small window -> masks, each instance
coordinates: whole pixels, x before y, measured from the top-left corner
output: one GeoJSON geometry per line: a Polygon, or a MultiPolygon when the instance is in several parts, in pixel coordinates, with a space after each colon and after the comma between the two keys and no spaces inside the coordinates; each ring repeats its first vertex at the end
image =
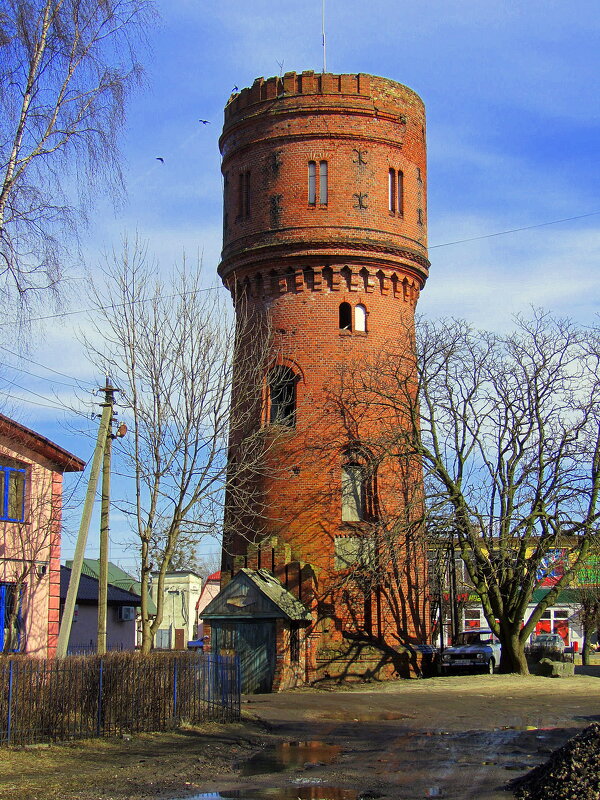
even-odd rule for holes
{"type": "Polygon", "coordinates": [[[396,208],[396,173],[394,169],[390,167],[388,178],[388,203],[389,211],[395,214],[396,208]]]}
{"type": "Polygon", "coordinates": [[[322,160],[319,164],[319,203],[323,205],[328,203],[328,161],[322,160]]]}
{"type": "Polygon", "coordinates": [[[316,161],[308,161],[308,203],[311,205],[316,205],[316,161]]]}
{"type": "Polygon", "coordinates": [[[397,178],[397,206],[398,214],[402,216],[404,213],[404,177],[402,171],[398,171],[397,178]]]}
{"type": "Polygon", "coordinates": [[[24,511],[25,489],[26,478],[25,469],[6,464],[0,464],[0,519],[4,520],[20,522],[24,520],[24,511]]]}
{"type": "Polygon", "coordinates": [[[419,208],[417,211],[417,221],[419,225],[423,225],[423,213],[422,209],[419,208]]]}
{"type": "Polygon", "coordinates": [[[293,664],[298,664],[300,660],[300,634],[298,626],[292,623],[289,633],[290,662],[293,664]]]}
{"type": "Polygon", "coordinates": [[[268,379],[269,397],[270,403],[269,420],[271,424],[283,425],[291,428],[295,427],[296,413],[296,376],[292,369],[286,366],[278,366],[271,369],[268,379]]]}
{"type": "Polygon", "coordinates": [[[345,330],[352,331],[352,309],[350,304],[346,302],[342,302],[339,307],[339,327],[341,330],[345,330]]]}
{"type": "Polygon", "coordinates": [[[360,332],[366,332],[366,307],[361,304],[357,304],[355,308],[355,315],[354,319],[355,323],[355,331],[360,332]]]}

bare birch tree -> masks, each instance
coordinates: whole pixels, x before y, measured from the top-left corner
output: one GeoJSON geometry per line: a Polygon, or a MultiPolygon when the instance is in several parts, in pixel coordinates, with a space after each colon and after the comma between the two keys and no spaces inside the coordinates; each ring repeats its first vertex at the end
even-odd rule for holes
{"type": "MultiPolygon", "coordinates": [[[[190,270],[184,261],[165,281],[157,276],[157,265],[151,262],[143,245],[125,243],[123,249],[105,269],[105,285],[96,292],[97,313],[95,326],[104,343],[102,348],[89,347],[99,367],[107,371],[119,389],[123,418],[132,428],[119,444],[124,473],[133,480],[132,496],[114,501],[129,515],[139,541],[143,629],[143,650],[147,652],[162,621],[165,574],[177,552],[180,539],[185,548],[213,532],[221,517],[225,493],[237,491],[227,470],[228,443],[233,423],[243,431],[249,428],[247,419],[261,399],[263,367],[259,353],[260,343],[257,339],[255,356],[237,370],[237,409],[233,412],[230,404],[236,336],[234,326],[216,292],[202,289],[199,270],[190,270]],[[157,616],[151,621],[148,614],[148,580],[151,572],[157,572],[157,616]]],[[[238,437],[244,456],[244,468],[248,474],[261,462],[261,431],[238,437]]]]}
{"type": "Polygon", "coordinates": [[[92,192],[121,188],[117,134],[123,125],[126,95],[142,75],[139,59],[140,39],[152,14],[151,0],[5,0],[0,11],[0,286],[5,308],[15,303],[22,311],[30,308],[36,297],[57,292],[69,252],[67,248],[92,192]]]}
{"type": "Polygon", "coordinates": [[[382,422],[375,442],[370,445],[401,459],[420,457],[424,469],[427,513],[448,523],[490,627],[502,642],[502,670],[528,674],[524,646],[546,608],[550,606],[585,558],[597,533],[600,481],[600,389],[597,373],[597,357],[588,335],[572,323],[538,312],[528,320],[518,319],[515,332],[502,336],[473,330],[465,323],[453,320],[439,323],[423,322],[417,327],[416,367],[413,354],[391,348],[373,363],[357,369],[344,381],[345,402],[359,418],[362,403],[377,411],[382,422]],[[562,553],[563,574],[529,613],[534,589],[544,581],[544,564],[556,552],[562,553]]]}

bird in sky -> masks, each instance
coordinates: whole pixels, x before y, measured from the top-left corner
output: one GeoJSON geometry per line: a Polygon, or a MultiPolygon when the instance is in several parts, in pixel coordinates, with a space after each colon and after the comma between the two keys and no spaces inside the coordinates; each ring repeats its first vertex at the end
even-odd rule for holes
{"type": "Polygon", "coordinates": [[[208,120],[200,119],[199,122],[205,125],[208,124],[210,124],[210,121],[208,120]]]}
{"type": "Polygon", "coordinates": [[[161,161],[159,162],[164,163],[164,158],[162,157],[156,157],[156,160],[161,161]]]}

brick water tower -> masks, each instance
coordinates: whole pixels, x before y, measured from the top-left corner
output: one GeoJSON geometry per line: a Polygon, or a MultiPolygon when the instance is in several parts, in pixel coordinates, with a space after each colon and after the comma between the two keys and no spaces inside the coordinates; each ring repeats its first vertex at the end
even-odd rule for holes
{"type": "MultiPolygon", "coordinates": [[[[378,458],[374,467],[369,442],[378,429],[378,411],[363,414],[361,429],[351,427],[339,397],[344,369],[353,373],[391,345],[409,352],[416,303],[428,273],[427,245],[425,112],[423,102],[412,90],[391,80],[364,74],[317,74],[311,71],[263,79],[229,98],[220,142],[224,183],[224,233],[220,276],[232,295],[238,319],[238,360],[223,557],[223,589],[240,571],[260,573],[301,602],[308,614],[295,631],[292,617],[277,630],[274,659],[287,663],[278,685],[325,678],[407,674],[417,668],[414,646],[428,637],[424,550],[398,533],[394,558],[402,575],[394,584],[381,563],[380,536],[407,503],[394,458],[378,458]],[[259,401],[235,401],[241,385],[251,383],[249,364],[258,371],[259,401]],[[244,460],[255,456],[260,439],[262,464],[244,474],[244,460]]],[[[412,465],[410,479],[414,497],[421,497],[420,469],[412,465]]],[[[253,605],[232,590],[231,613],[253,605]]]]}

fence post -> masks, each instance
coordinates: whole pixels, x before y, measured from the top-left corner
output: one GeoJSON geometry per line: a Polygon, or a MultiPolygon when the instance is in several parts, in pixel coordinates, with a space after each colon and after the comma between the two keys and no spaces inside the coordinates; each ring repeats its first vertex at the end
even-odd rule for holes
{"type": "Polygon", "coordinates": [[[174,661],[173,678],[173,719],[175,722],[177,715],[177,696],[178,666],[178,662],[176,657],[174,661]]]}
{"type": "Polygon", "coordinates": [[[104,659],[100,657],[99,668],[98,693],[97,729],[97,736],[100,737],[102,733],[102,715],[103,685],[103,663],[104,659]]]}
{"type": "Polygon", "coordinates": [[[236,678],[235,682],[236,684],[235,688],[236,696],[236,707],[237,719],[241,718],[240,717],[241,689],[241,661],[239,655],[235,655],[235,674],[236,678]]]}
{"type": "Polygon", "coordinates": [[[8,707],[7,730],[7,742],[9,746],[11,742],[12,718],[12,706],[13,684],[13,663],[12,659],[9,663],[9,676],[8,699],[8,707]]]}

